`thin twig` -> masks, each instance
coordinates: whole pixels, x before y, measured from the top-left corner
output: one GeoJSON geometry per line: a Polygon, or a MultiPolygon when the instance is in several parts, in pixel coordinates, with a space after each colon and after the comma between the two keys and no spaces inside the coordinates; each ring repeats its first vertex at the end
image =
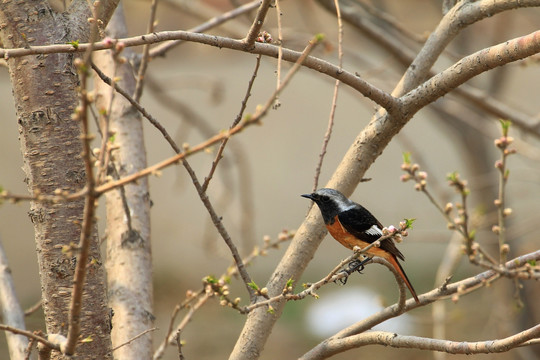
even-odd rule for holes
{"type": "MultiPolygon", "coordinates": [[[[247,3],[227,12],[219,15],[193,28],[189,29],[190,32],[201,33],[210,29],[218,26],[228,21],[246,13],[258,7],[260,3],[260,0],[254,0],[254,1],[247,3]]],[[[165,56],[167,52],[171,49],[184,42],[183,40],[171,40],[158,45],[149,51],[149,56],[152,58],[160,56],[165,56]]]]}
{"type": "MultiPolygon", "coordinates": [[[[143,51],[142,58],[138,71],[136,85],[133,97],[136,102],[139,102],[142,95],[143,86],[144,82],[144,78],[147,68],[150,57],[149,56],[150,45],[146,43],[143,47],[143,51]]],[[[158,0],[152,0],[150,15],[148,24],[147,29],[147,33],[154,33],[154,24],[156,15],[158,0]]]]}
{"type": "Polygon", "coordinates": [[[54,343],[48,340],[29,331],[16,328],[2,324],[0,324],[0,330],[3,330],[28,337],[30,339],[34,339],[39,342],[52,349],[60,351],[60,345],[54,343]]]}
{"type": "MultiPolygon", "coordinates": [[[[97,194],[94,191],[95,185],[91,147],[92,138],[90,134],[88,116],[88,110],[90,103],[87,93],[87,85],[94,41],[97,40],[97,22],[94,22],[91,32],[92,38],[83,61],[79,66],[80,78],[80,111],[78,114],[78,119],[81,123],[82,127],[82,157],[84,162],[85,170],[87,192],[85,196],[85,201],[80,239],[73,283],[73,288],[68,319],[69,324],[65,349],[65,354],[69,355],[73,355],[79,339],[81,324],[81,313],[83,305],[82,300],[88,260],[94,226],[97,194]]],[[[94,7],[94,18],[98,8],[94,7]]]]}
{"type": "Polygon", "coordinates": [[[257,298],[253,290],[249,285],[252,281],[244,265],[241,257],[236,246],[223,224],[221,217],[218,216],[214,209],[212,204],[209,199],[207,194],[202,189],[202,187],[194,171],[185,158],[182,162],[182,164],[185,168],[192,179],[192,181],[195,186],[201,200],[207,209],[216,228],[229,248],[248,293],[252,302],[257,298]]]}
{"type": "Polygon", "coordinates": [[[261,5],[260,5],[255,18],[246,36],[243,41],[244,47],[249,49],[254,46],[257,37],[262,27],[269,8],[272,0],[262,0],[261,5]]]}
{"type": "Polygon", "coordinates": [[[158,330],[159,329],[155,327],[153,328],[149,328],[138,334],[133,337],[125,342],[113,348],[112,351],[114,351],[122,347],[127,345],[144,335],[150,332],[158,330]]]}
{"type": "Polygon", "coordinates": [[[147,119],[155,127],[161,132],[163,136],[177,154],[181,151],[167,131],[159,122],[159,121],[150,114],[128,93],[124,90],[115,82],[110,78],[103,73],[96,65],[92,63],[92,68],[100,78],[103,82],[112,87],[119,93],[147,119]]]}
{"type": "MultiPolygon", "coordinates": [[[[237,125],[243,117],[244,112],[246,108],[248,99],[251,95],[251,91],[260,66],[261,57],[259,54],[256,58],[256,64],[247,88],[243,99],[241,103],[241,107],[239,112],[229,129],[231,129],[237,125]]],[[[228,141],[228,138],[224,138],[221,142],[220,146],[217,152],[208,175],[205,178],[204,182],[202,186],[202,191],[205,193],[216,169],[219,162],[222,158],[223,152],[228,141]]]]}
{"type": "MultiPolygon", "coordinates": [[[[327,129],[325,133],[318,163],[315,170],[314,183],[312,191],[316,191],[318,184],[323,162],[325,156],[332,132],[337,104],[340,81],[336,79],[332,101],[331,110],[329,117],[327,129]]],[[[334,0],[334,5],[336,9],[336,13],[338,25],[338,58],[340,71],[342,71],[343,59],[343,27],[341,15],[341,11],[338,0],[334,0]]]]}
{"type": "MultiPolygon", "coordinates": [[[[165,351],[167,344],[174,340],[177,332],[182,330],[185,326],[191,319],[193,315],[201,306],[205,304],[212,295],[212,292],[204,292],[204,294],[198,298],[198,301],[194,305],[190,307],[189,311],[184,317],[177,327],[175,334],[172,334],[172,329],[169,329],[168,334],[155,352],[154,351],[153,360],[157,360],[161,358],[165,351]]],[[[171,322],[172,325],[172,319],[171,322]]]]}

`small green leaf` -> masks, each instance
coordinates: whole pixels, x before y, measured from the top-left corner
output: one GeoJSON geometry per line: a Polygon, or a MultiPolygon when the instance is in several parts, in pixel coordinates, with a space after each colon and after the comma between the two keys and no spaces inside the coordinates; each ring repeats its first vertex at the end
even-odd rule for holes
{"type": "Polygon", "coordinates": [[[509,129],[511,125],[511,121],[507,120],[499,119],[502,129],[502,133],[505,138],[508,134],[509,129]]]}
{"type": "Polygon", "coordinates": [[[403,155],[403,162],[406,164],[411,164],[411,153],[409,152],[403,152],[402,157],[403,155]]]}
{"type": "Polygon", "coordinates": [[[412,229],[413,227],[412,225],[416,219],[417,218],[412,218],[410,219],[404,218],[405,224],[406,224],[406,228],[409,229],[409,228],[412,229]]]}
{"type": "Polygon", "coordinates": [[[534,259],[530,260],[527,262],[532,266],[536,266],[536,260],[534,259]]]}
{"type": "Polygon", "coordinates": [[[218,279],[214,276],[210,275],[203,278],[203,282],[210,284],[214,284],[218,283],[218,279]]]}
{"type": "Polygon", "coordinates": [[[76,49],[78,49],[79,45],[79,40],[75,40],[75,41],[68,42],[66,43],[71,45],[76,49]]]}
{"type": "Polygon", "coordinates": [[[454,171],[454,172],[447,174],[447,180],[453,182],[457,182],[459,177],[459,175],[457,171],[454,171]]]}
{"type": "Polygon", "coordinates": [[[326,36],[322,33],[317,33],[319,34],[316,34],[314,38],[316,42],[320,42],[324,40],[326,36]]]}
{"type": "Polygon", "coordinates": [[[259,291],[259,286],[253,281],[249,283],[248,282],[248,286],[254,290],[257,291],[259,291]]]}
{"type": "Polygon", "coordinates": [[[289,278],[286,284],[287,289],[288,287],[292,287],[292,286],[294,282],[295,281],[291,278],[289,278]]]}
{"type": "Polygon", "coordinates": [[[87,337],[81,340],[82,343],[88,343],[93,341],[92,337],[90,336],[87,337]]]}

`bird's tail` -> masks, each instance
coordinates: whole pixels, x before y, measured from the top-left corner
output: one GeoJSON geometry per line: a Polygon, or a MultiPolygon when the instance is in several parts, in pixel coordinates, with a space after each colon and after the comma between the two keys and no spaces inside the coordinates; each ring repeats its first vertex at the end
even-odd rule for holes
{"type": "Polygon", "coordinates": [[[395,256],[390,256],[390,257],[386,259],[392,264],[403,280],[411,293],[417,304],[418,302],[419,304],[419,300],[415,291],[407,276],[398,260],[397,260],[395,256]]]}

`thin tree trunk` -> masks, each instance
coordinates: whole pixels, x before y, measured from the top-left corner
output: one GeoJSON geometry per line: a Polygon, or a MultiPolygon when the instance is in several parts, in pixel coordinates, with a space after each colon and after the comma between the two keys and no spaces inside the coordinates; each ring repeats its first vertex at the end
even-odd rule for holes
{"type": "MultiPolygon", "coordinates": [[[[143,178],[138,181],[106,193],[107,221],[106,239],[109,304],[114,311],[112,335],[112,342],[115,347],[125,342],[153,326],[152,269],[150,235],[150,201],[147,178],[143,178]]],[[[141,116],[124,97],[117,93],[112,97],[111,88],[96,78],[95,82],[97,107],[107,112],[111,134],[102,134],[108,137],[113,134],[115,140],[111,143],[115,148],[111,154],[111,162],[107,174],[116,179],[136,172],[146,167],[146,157],[141,116]]],[[[135,90],[135,81],[133,69],[129,63],[119,64],[114,61],[112,51],[103,51],[95,55],[95,63],[108,77],[119,79],[119,86],[132,95],[135,90]]],[[[152,359],[152,338],[150,333],[115,351],[115,357],[119,359],[152,359]]],[[[126,37],[127,33],[123,12],[119,6],[107,29],[107,35],[116,38],[126,37]]],[[[131,51],[126,49],[122,56],[131,51]]]]}

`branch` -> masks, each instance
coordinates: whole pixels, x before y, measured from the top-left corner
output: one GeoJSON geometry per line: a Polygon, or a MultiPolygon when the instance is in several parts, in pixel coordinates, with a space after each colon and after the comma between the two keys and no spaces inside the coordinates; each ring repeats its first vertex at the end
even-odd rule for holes
{"type": "MultiPolygon", "coordinates": [[[[224,23],[229,20],[233,19],[254,9],[259,6],[261,0],[254,0],[253,2],[247,3],[225,13],[219,15],[209,20],[202,24],[190,29],[189,31],[197,33],[201,33],[205,31],[218,26],[224,23]]],[[[169,50],[183,42],[182,40],[172,40],[163,43],[157,46],[150,50],[149,55],[152,58],[160,56],[164,56],[169,50]]]]}
{"type": "Polygon", "coordinates": [[[65,353],[68,355],[73,355],[79,338],[81,325],[80,315],[83,307],[82,300],[87,268],[87,264],[90,250],[90,244],[95,224],[95,219],[96,201],[99,195],[94,192],[95,185],[95,181],[90,147],[92,139],[90,134],[87,113],[89,105],[89,100],[87,94],[87,88],[88,72],[90,61],[90,53],[88,53],[86,64],[79,64],[81,88],[80,93],[81,101],[80,110],[77,116],[82,125],[82,156],[85,165],[86,179],[86,186],[89,190],[85,196],[85,201],[81,233],[78,248],[79,252],[77,258],[73,283],[73,289],[69,313],[69,325],[65,353]]]}
{"type": "MultiPolygon", "coordinates": [[[[363,320],[344,329],[317,345],[302,357],[304,359],[323,359],[340,352],[350,349],[352,347],[347,347],[347,341],[353,342],[357,334],[366,335],[362,334],[375,326],[395,316],[398,304],[394,304],[363,320]],[[342,350],[334,346],[334,344],[340,342],[342,350]]],[[[454,295],[462,295],[471,292],[488,285],[500,278],[500,274],[492,270],[488,270],[477,275],[451,284],[444,283],[438,288],[432,290],[427,293],[421,295],[420,305],[426,305],[447,297],[454,295]]],[[[540,250],[521,256],[509,261],[505,264],[507,269],[511,270],[521,267],[531,261],[536,261],[540,260],[540,250]]],[[[405,303],[404,313],[409,310],[418,306],[412,298],[405,303]]],[[[368,344],[359,343],[356,347],[368,344]]]]}
{"type": "Polygon", "coordinates": [[[304,355],[299,359],[306,360],[317,360],[329,358],[335,354],[354,348],[375,344],[400,348],[410,348],[423,350],[438,351],[453,354],[482,354],[506,352],[522,344],[527,341],[540,336],[540,324],[507,338],[475,342],[454,341],[420,337],[399,335],[399,334],[380,331],[372,331],[347,338],[333,340],[327,343],[324,349],[320,349],[320,352],[311,352],[304,355]]]}
{"type": "MultiPolygon", "coordinates": [[[[165,31],[139,36],[108,41],[97,42],[93,44],[93,50],[104,50],[113,48],[117,42],[121,42],[127,47],[157,43],[169,40],[182,40],[204,44],[220,48],[225,48],[278,58],[279,54],[279,46],[263,43],[255,43],[249,50],[245,50],[245,43],[241,40],[234,40],[226,37],[181,31],[165,31]]],[[[304,61],[302,65],[341,81],[355,89],[365,96],[389,111],[397,106],[397,101],[393,96],[361,79],[359,75],[348,72],[324,60],[309,55],[304,61]]],[[[69,53],[82,52],[88,50],[89,44],[84,43],[75,46],[68,44],[59,44],[27,48],[7,49],[0,49],[0,55],[7,59],[11,57],[19,57],[28,55],[58,53],[69,53]]],[[[302,56],[301,52],[283,48],[283,60],[295,63],[302,56]]]]}
{"type": "Polygon", "coordinates": [[[49,348],[55,350],[60,351],[60,345],[55,342],[49,340],[37,335],[32,332],[12,327],[7,325],[1,324],[0,325],[0,330],[3,330],[11,332],[15,334],[17,334],[25,336],[28,338],[33,339],[43,344],[49,348]]]}
{"type": "Polygon", "coordinates": [[[271,4],[271,0],[263,0],[260,5],[257,13],[252,25],[247,34],[244,40],[242,40],[246,49],[250,49],[255,45],[255,41],[262,28],[265,18],[271,4]]]}
{"type": "MultiPolygon", "coordinates": [[[[0,243],[0,307],[2,310],[2,317],[9,327],[24,329],[25,325],[24,320],[24,314],[16,295],[15,288],[11,271],[8,265],[8,260],[2,245],[0,243]]],[[[28,344],[28,340],[23,337],[14,335],[11,333],[6,333],[7,342],[11,359],[21,359],[24,357],[25,349],[28,344]]]]}
{"type": "MultiPolygon", "coordinates": [[[[454,95],[463,99],[478,108],[490,114],[495,117],[511,120],[515,127],[536,137],[540,137],[540,128],[533,124],[533,117],[519,109],[512,108],[485,93],[485,92],[467,84],[464,84],[452,91],[454,95]]],[[[404,42],[396,38],[388,35],[388,29],[379,27],[378,23],[368,22],[364,16],[362,16],[356,7],[342,5],[341,10],[342,18],[368,37],[376,44],[385,49],[397,60],[405,67],[409,67],[417,55],[414,51],[404,46],[404,42]]],[[[445,36],[455,33],[448,31],[448,26],[464,26],[470,23],[472,15],[475,21],[481,20],[482,14],[471,15],[470,9],[468,13],[462,13],[467,16],[468,21],[454,21],[455,25],[450,25],[446,21],[446,28],[438,32],[445,36]]],[[[334,0],[318,0],[318,2],[332,13],[335,13],[335,7],[334,0]]],[[[483,7],[491,13],[498,12],[505,9],[500,8],[495,9],[483,7]]],[[[539,1],[526,3],[525,6],[536,6],[540,5],[539,1]]],[[[521,6],[521,4],[507,2],[508,6],[521,6]]],[[[438,41],[446,41],[441,36],[437,36],[438,41]]],[[[436,72],[430,72],[428,76],[433,76],[436,72]]],[[[397,33],[404,33],[400,30],[396,29],[397,33]]],[[[474,3],[483,6],[482,2],[474,3]]],[[[408,71],[414,71],[412,68],[408,71]]]]}
{"type": "Polygon", "coordinates": [[[494,46],[486,48],[463,58],[447,69],[434,76],[421,85],[400,98],[401,102],[406,106],[408,111],[415,112],[445,95],[455,88],[474,77],[493,68],[517,61],[540,52],[540,31],[536,31],[531,34],[516,38],[494,46]]]}

